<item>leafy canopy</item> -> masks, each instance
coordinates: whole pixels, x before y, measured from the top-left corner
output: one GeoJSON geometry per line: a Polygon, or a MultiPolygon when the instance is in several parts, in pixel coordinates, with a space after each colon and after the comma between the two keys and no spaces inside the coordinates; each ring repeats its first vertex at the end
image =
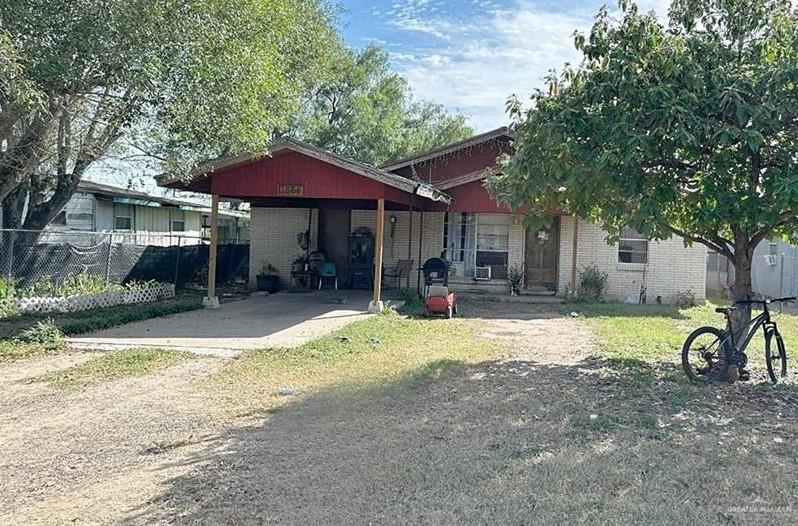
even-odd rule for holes
{"type": "Polygon", "coordinates": [[[467,138],[474,134],[464,115],[450,114],[440,105],[414,100],[406,80],[389,69],[389,58],[385,51],[375,46],[368,46],[361,51],[341,48],[333,57],[330,76],[321,80],[307,95],[306,108],[296,125],[296,134],[306,141],[345,156],[376,165],[382,164],[467,138]]]}
{"type": "Polygon", "coordinates": [[[5,0],[0,3],[0,145],[0,201],[19,218],[27,199],[25,228],[42,228],[63,206],[83,174],[95,161],[108,156],[121,140],[133,140],[144,154],[160,159],[168,171],[183,172],[199,159],[224,153],[263,150],[277,129],[288,127],[299,108],[299,95],[320,73],[319,59],[339,42],[326,5],[314,0],[5,0]]]}
{"type": "Polygon", "coordinates": [[[533,94],[533,108],[524,110],[516,99],[508,103],[516,129],[515,154],[505,160],[503,174],[489,179],[489,189],[504,202],[542,215],[553,207],[600,223],[614,236],[626,224],[656,239],[679,234],[688,242],[700,242],[728,256],[736,265],[744,288],[754,246],[768,235],[797,233],[795,211],[798,200],[798,15],[786,0],[674,0],[667,28],[652,14],[640,13],[635,5],[621,2],[621,20],[615,20],[603,9],[589,35],[576,35],[575,42],[583,57],[580,64],[548,78],[547,89],[533,94]]]}

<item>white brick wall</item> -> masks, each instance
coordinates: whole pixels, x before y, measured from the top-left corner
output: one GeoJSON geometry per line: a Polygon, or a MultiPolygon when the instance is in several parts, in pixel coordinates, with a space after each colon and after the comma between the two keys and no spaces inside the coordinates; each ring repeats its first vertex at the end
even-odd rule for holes
{"type": "MultiPolygon", "coordinates": [[[[303,253],[297,242],[297,235],[308,229],[308,219],[309,209],[293,208],[262,208],[252,207],[251,212],[250,255],[250,263],[249,272],[250,286],[255,287],[256,276],[267,262],[275,266],[284,285],[288,285],[290,281],[291,266],[294,259],[303,253]]],[[[315,250],[317,246],[318,220],[318,210],[312,210],[311,233],[311,250],[315,250]]]]}
{"type": "MultiPolygon", "coordinates": [[[[617,245],[607,245],[606,234],[599,226],[580,219],[578,228],[577,273],[586,265],[595,264],[601,270],[608,273],[608,282],[606,295],[607,299],[624,300],[630,297],[636,301],[639,295],[641,284],[645,284],[648,303],[654,303],[659,295],[664,303],[674,303],[677,292],[691,290],[698,301],[705,299],[706,273],[706,249],[700,246],[685,247],[681,238],[675,237],[665,241],[649,241],[648,265],[618,264],[617,245]]],[[[574,217],[561,217],[558,293],[563,294],[572,287],[571,281],[574,225],[574,217]]]]}

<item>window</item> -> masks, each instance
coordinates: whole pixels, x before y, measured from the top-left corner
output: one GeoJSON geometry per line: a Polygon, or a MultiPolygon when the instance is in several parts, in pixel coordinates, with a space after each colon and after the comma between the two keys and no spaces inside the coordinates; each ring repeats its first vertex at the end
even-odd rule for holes
{"type": "Polygon", "coordinates": [[[476,267],[491,267],[491,277],[498,279],[503,279],[507,272],[509,237],[509,216],[504,214],[475,214],[451,212],[446,214],[444,223],[443,242],[443,249],[444,257],[455,263],[462,263],[462,276],[467,277],[476,277],[476,267]]]}
{"type": "Polygon", "coordinates": [[[133,209],[132,205],[115,203],[114,206],[114,229],[118,231],[129,231],[133,229],[133,209]]]}
{"type": "Polygon", "coordinates": [[[618,263],[647,264],[648,243],[648,239],[637,231],[629,227],[624,227],[620,232],[618,248],[618,263]]]}
{"type": "Polygon", "coordinates": [[[171,224],[171,232],[185,232],[185,212],[182,210],[170,210],[171,224]]]}
{"type": "Polygon", "coordinates": [[[779,252],[778,247],[778,243],[774,242],[769,242],[769,255],[774,256],[778,255],[779,252]]]}
{"type": "Polygon", "coordinates": [[[66,226],[66,212],[67,211],[63,210],[50,222],[54,225],[66,226]]]}
{"type": "Polygon", "coordinates": [[[505,279],[507,275],[509,240],[509,216],[501,214],[479,214],[477,218],[476,261],[476,267],[490,267],[492,279],[505,279]]]}

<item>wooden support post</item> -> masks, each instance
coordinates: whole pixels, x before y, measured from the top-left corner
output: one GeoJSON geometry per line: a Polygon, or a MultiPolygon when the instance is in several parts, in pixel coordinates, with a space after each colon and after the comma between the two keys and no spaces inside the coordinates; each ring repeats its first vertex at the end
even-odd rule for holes
{"type": "Polygon", "coordinates": [[[217,262],[218,240],[218,218],[219,198],[218,194],[212,194],[211,217],[211,225],[208,273],[208,292],[207,296],[203,301],[203,305],[207,308],[219,308],[220,304],[216,292],[216,278],[217,262]]]}
{"type": "Polygon", "coordinates": [[[424,262],[422,260],[423,232],[424,234],[424,218],[425,212],[422,210],[420,210],[419,243],[418,248],[417,277],[417,293],[421,294],[421,268],[424,262]]]}
{"type": "MultiPolygon", "coordinates": [[[[409,208],[408,246],[407,260],[413,261],[412,255],[413,235],[413,209],[412,204],[409,208]]],[[[410,275],[412,271],[412,266],[408,269],[406,279],[406,288],[409,289],[410,287],[410,275]]]]}
{"type": "Polygon", "coordinates": [[[383,198],[377,200],[376,227],[375,252],[374,264],[373,297],[369,307],[369,312],[381,312],[383,308],[381,297],[382,266],[383,260],[384,227],[385,211],[385,202],[383,198]]]}
{"type": "Polygon", "coordinates": [[[572,246],[572,257],[571,280],[571,293],[574,294],[578,291],[577,276],[578,248],[578,238],[579,220],[578,216],[573,216],[574,220],[574,226],[572,246]]]}

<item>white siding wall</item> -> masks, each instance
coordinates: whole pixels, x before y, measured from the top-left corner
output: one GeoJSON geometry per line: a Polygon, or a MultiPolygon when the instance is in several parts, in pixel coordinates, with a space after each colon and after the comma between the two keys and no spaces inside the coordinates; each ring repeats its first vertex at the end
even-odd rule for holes
{"type": "MultiPolygon", "coordinates": [[[[256,276],[266,263],[270,263],[278,269],[279,276],[286,286],[290,283],[291,264],[296,257],[303,253],[297,242],[297,234],[308,230],[308,209],[290,208],[261,208],[253,207],[250,212],[251,216],[250,231],[250,286],[255,286],[256,276]]],[[[318,230],[318,211],[313,209],[311,228],[311,250],[316,250],[317,246],[318,230]]]]}
{"type": "Polygon", "coordinates": [[[95,199],[95,228],[97,231],[104,232],[113,231],[114,227],[114,221],[113,202],[109,200],[99,200],[95,199]]]}
{"type": "MultiPolygon", "coordinates": [[[[618,264],[618,245],[607,245],[606,234],[599,226],[580,219],[578,229],[577,272],[587,265],[594,264],[608,275],[606,298],[616,300],[637,299],[643,282],[647,291],[647,302],[654,303],[659,295],[665,303],[674,303],[677,292],[690,290],[698,300],[705,300],[706,272],[706,250],[701,246],[685,247],[681,238],[675,237],[662,242],[649,241],[648,265],[618,264]]],[[[561,221],[558,294],[564,294],[572,288],[571,279],[573,252],[574,217],[562,217],[561,221]]]]}
{"type": "Polygon", "coordinates": [[[76,192],[70,199],[64,209],[66,213],[66,225],[59,225],[55,228],[86,231],[92,231],[94,228],[94,196],[88,193],[76,192]]]}

